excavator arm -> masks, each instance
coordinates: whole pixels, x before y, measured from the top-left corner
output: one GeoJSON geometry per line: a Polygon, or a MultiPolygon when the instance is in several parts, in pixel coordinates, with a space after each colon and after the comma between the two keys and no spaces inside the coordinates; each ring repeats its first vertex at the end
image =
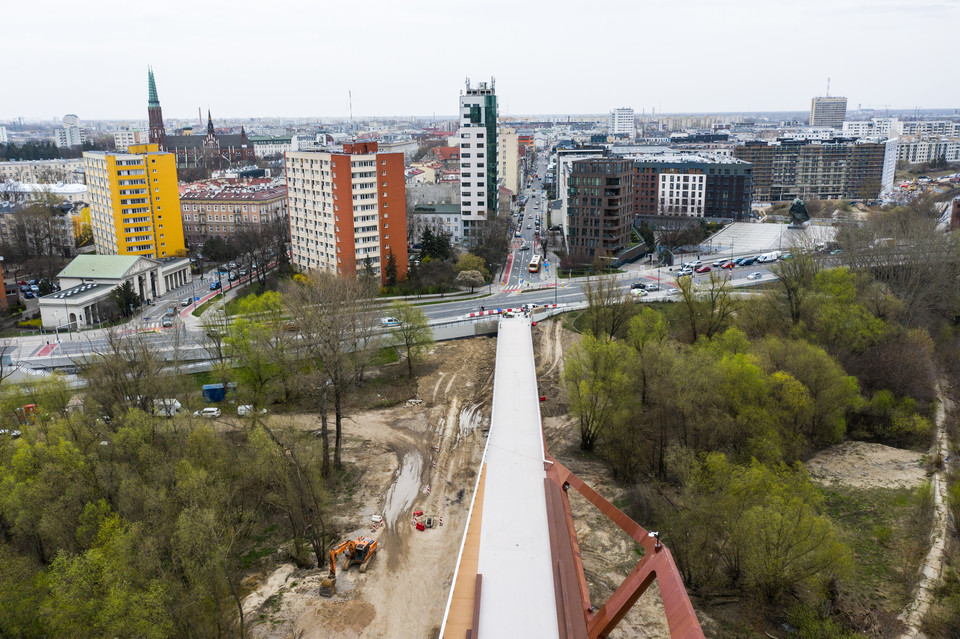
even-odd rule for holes
{"type": "Polygon", "coordinates": [[[329,561],[329,577],[333,579],[336,575],[337,557],[345,552],[348,552],[352,554],[356,546],[356,542],[352,540],[347,540],[330,550],[329,561]]]}

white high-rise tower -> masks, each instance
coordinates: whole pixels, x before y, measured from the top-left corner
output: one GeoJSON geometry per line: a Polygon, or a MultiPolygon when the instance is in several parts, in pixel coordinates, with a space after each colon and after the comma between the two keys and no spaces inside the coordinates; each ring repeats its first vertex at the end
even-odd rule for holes
{"type": "Polygon", "coordinates": [[[469,244],[474,244],[489,211],[496,213],[498,206],[498,181],[497,177],[498,149],[497,104],[493,77],[490,82],[480,82],[474,89],[467,78],[466,90],[460,97],[458,143],[460,151],[460,200],[464,239],[469,244]]]}

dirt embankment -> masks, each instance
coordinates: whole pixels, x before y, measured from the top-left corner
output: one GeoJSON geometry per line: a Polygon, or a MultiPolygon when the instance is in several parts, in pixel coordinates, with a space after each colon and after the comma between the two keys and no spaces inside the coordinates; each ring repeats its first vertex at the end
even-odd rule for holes
{"type": "MultiPolygon", "coordinates": [[[[269,575],[260,575],[261,585],[244,599],[250,637],[275,639],[288,638],[432,637],[438,635],[485,439],[482,432],[488,427],[496,340],[480,338],[436,344],[417,371],[420,375],[415,400],[392,408],[353,413],[344,423],[343,463],[356,469],[357,481],[352,494],[335,507],[335,524],[345,540],[362,534],[378,538],[379,551],[364,575],[355,568],[338,571],[336,596],[328,599],[318,596],[318,585],[327,568],[299,572],[282,565],[269,575]],[[419,510],[443,520],[443,525],[421,532],[413,527],[412,512],[419,510]],[[371,532],[371,515],[382,515],[385,524],[371,532]]],[[[319,415],[302,415],[294,419],[300,428],[317,429],[319,415]]]]}
{"type": "Polygon", "coordinates": [[[923,456],[919,453],[874,443],[847,441],[821,451],[805,463],[806,468],[812,479],[825,484],[837,483],[854,488],[915,488],[927,477],[923,462],[923,456]]]}

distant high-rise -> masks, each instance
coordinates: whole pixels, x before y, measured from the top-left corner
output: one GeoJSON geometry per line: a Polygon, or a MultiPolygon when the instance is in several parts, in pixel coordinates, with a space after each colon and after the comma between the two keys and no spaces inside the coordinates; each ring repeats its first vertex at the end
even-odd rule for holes
{"type": "Polygon", "coordinates": [[[480,82],[476,88],[472,88],[468,79],[466,83],[466,92],[460,95],[459,127],[461,212],[464,240],[470,243],[480,235],[480,230],[489,212],[495,213],[498,209],[498,182],[497,178],[498,150],[497,100],[492,78],[490,83],[480,82]]]}
{"type": "Polygon", "coordinates": [[[815,97],[811,99],[810,119],[809,126],[819,126],[841,128],[846,115],[847,97],[815,97]]]}
{"type": "Polygon", "coordinates": [[[67,114],[63,119],[64,126],[56,132],[57,136],[56,145],[59,147],[68,147],[81,146],[85,140],[85,136],[83,130],[79,125],[79,117],[73,114],[67,114]]]}
{"type": "Polygon", "coordinates": [[[633,108],[617,108],[610,112],[609,123],[609,135],[616,137],[625,137],[632,141],[636,136],[635,114],[633,108]]]}
{"type": "Polygon", "coordinates": [[[149,132],[149,143],[158,145],[160,151],[166,151],[166,139],[161,107],[159,101],[152,68],[148,68],[148,110],[149,132]]]}

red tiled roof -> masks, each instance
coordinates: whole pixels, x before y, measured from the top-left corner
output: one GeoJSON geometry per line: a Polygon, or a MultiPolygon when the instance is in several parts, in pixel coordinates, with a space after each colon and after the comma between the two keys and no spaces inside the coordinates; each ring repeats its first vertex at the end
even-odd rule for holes
{"type": "Polygon", "coordinates": [[[441,161],[452,160],[459,160],[459,147],[441,147],[434,147],[433,151],[436,157],[441,161]]]}

